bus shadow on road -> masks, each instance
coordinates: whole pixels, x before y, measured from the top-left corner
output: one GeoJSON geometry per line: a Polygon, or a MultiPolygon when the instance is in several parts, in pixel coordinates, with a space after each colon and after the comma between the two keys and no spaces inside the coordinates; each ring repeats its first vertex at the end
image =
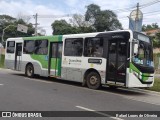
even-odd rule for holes
{"type": "Polygon", "coordinates": [[[139,96],[146,95],[146,93],[142,92],[139,90],[135,90],[128,88],[121,87],[115,88],[111,88],[107,86],[105,86],[101,88],[101,92],[102,91],[106,92],[104,91],[113,93],[123,95],[136,96],[134,95],[139,96]]]}
{"type": "MultiPolygon", "coordinates": [[[[102,91],[107,93],[110,92],[108,93],[113,93],[121,95],[123,95],[136,96],[134,95],[139,96],[146,95],[146,93],[141,91],[141,90],[136,89],[138,90],[136,90],[128,88],[121,87],[115,88],[110,88],[109,86],[105,85],[104,85],[98,90],[95,91],[102,91]]],[[[84,87],[82,85],[82,83],[71,81],[61,79],[57,78],[49,77],[45,77],[37,75],[35,75],[34,78],[30,78],[28,79],[35,79],[39,81],[46,81],[50,82],[63,84],[77,87],[84,88],[86,88],[86,90],[90,88],[84,87]]],[[[13,75],[20,76],[27,78],[29,77],[24,76],[26,75],[25,74],[13,73],[12,73],[13,75]]]]}

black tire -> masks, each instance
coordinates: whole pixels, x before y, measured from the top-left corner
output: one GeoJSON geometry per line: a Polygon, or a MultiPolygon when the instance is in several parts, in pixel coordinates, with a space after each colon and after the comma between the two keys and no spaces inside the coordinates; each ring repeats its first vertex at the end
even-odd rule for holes
{"type": "Polygon", "coordinates": [[[99,89],[101,86],[101,80],[99,74],[95,72],[91,72],[87,75],[86,80],[86,81],[88,88],[93,89],[99,89]]]}
{"type": "Polygon", "coordinates": [[[32,64],[28,64],[26,67],[26,71],[25,72],[26,76],[31,78],[34,77],[34,68],[32,64]]]}

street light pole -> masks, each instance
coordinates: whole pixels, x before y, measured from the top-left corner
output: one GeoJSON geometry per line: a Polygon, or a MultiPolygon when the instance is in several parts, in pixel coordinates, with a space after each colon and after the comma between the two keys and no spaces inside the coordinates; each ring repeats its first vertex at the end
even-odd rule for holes
{"type": "MultiPolygon", "coordinates": [[[[5,30],[11,26],[15,26],[13,25],[8,25],[8,26],[4,28],[2,34],[2,38],[1,43],[3,47],[4,37],[5,30]]],[[[2,56],[1,58],[2,53],[2,50],[0,46],[0,63],[1,61],[2,56]]]]}
{"type": "Polygon", "coordinates": [[[1,43],[3,44],[4,40],[4,36],[5,30],[11,26],[16,26],[14,25],[9,25],[3,29],[2,35],[2,39],[1,43]]]}

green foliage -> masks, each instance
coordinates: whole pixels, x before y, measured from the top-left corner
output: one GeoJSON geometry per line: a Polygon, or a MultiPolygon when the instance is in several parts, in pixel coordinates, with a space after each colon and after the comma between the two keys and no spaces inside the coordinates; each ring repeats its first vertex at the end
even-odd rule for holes
{"type": "Polygon", "coordinates": [[[154,47],[160,47],[160,33],[156,33],[155,40],[154,39],[155,43],[153,44],[155,44],[154,47]]]}
{"type": "Polygon", "coordinates": [[[52,22],[52,26],[51,24],[53,30],[53,34],[56,35],[72,34],[71,33],[73,34],[77,32],[76,28],[71,26],[71,24],[69,24],[64,20],[56,20],[53,24],[52,22]]]}
{"type": "Polygon", "coordinates": [[[153,87],[147,89],[154,91],[160,92],[160,78],[155,78],[154,84],[153,87]]]}
{"type": "Polygon", "coordinates": [[[153,23],[150,25],[151,24],[143,25],[142,27],[142,31],[146,31],[156,29],[160,28],[159,27],[157,23],[153,23]]]}
{"type": "Polygon", "coordinates": [[[160,33],[156,33],[156,34],[157,35],[153,36],[150,37],[153,42],[153,47],[155,48],[159,48],[160,46],[160,33]]]}
{"type": "Polygon", "coordinates": [[[122,29],[122,25],[121,24],[118,20],[116,14],[109,10],[101,10],[99,6],[94,4],[90,4],[92,5],[87,6],[87,10],[85,14],[85,16],[76,14],[73,15],[72,19],[70,19],[70,23],[68,23],[64,20],[57,20],[53,23],[52,24],[52,28],[53,30],[55,35],[60,34],[58,35],[67,34],[84,33],[94,32],[98,31],[97,32],[107,31],[111,30],[122,29]]]}
{"type": "MultiPolygon", "coordinates": [[[[153,42],[153,47],[156,48],[160,47],[160,31],[158,34],[157,32],[154,36],[150,36],[150,34],[146,34],[149,35],[151,39],[153,42]]],[[[153,23],[150,25],[151,24],[143,25],[142,27],[142,31],[147,32],[145,31],[154,30],[160,29],[157,23],[153,23]]]]}
{"type": "Polygon", "coordinates": [[[87,6],[87,10],[85,16],[85,20],[89,21],[96,30],[96,31],[100,32],[105,31],[115,30],[118,29],[122,29],[122,25],[121,24],[118,20],[116,14],[110,10],[101,10],[99,6],[94,4],[90,4],[92,5],[87,6]]]}
{"type": "Polygon", "coordinates": [[[4,68],[4,62],[5,56],[4,55],[0,55],[1,56],[0,59],[0,68],[4,68]]]}
{"type": "Polygon", "coordinates": [[[8,38],[13,37],[27,37],[32,36],[33,32],[34,34],[34,29],[32,25],[33,24],[27,24],[26,21],[25,23],[23,19],[17,19],[7,15],[0,15],[0,36],[2,36],[3,28],[4,30],[5,28],[4,41],[8,38]],[[22,24],[28,26],[29,28],[28,27],[28,31],[27,35],[26,33],[24,33],[17,31],[17,26],[18,24],[22,24]],[[7,26],[10,26],[6,29],[5,29],[7,26]]]}

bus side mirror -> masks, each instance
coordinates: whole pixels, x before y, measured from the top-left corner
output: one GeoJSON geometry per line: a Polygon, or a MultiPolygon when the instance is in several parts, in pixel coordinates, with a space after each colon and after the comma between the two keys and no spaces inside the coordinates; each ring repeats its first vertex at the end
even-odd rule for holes
{"type": "Polygon", "coordinates": [[[134,44],[134,55],[137,55],[138,53],[138,44],[134,44]]]}

